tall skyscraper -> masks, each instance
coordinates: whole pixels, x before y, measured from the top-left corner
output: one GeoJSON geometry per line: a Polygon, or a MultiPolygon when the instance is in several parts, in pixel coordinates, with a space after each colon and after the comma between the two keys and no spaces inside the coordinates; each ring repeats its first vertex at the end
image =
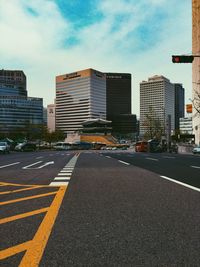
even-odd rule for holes
{"type": "Polygon", "coordinates": [[[175,86],[170,81],[170,80],[163,76],[158,76],[156,75],[148,79],[148,81],[144,81],[140,83],[140,136],[143,137],[147,130],[146,122],[147,118],[146,117],[149,113],[149,109],[150,111],[151,107],[156,115],[156,118],[160,121],[163,126],[165,133],[167,129],[167,120],[170,115],[171,119],[171,130],[175,130],[175,86]]]}
{"type": "Polygon", "coordinates": [[[107,109],[107,118],[109,119],[113,116],[121,114],[131,114],[131,74],[127,73],[105,73],[106,75],[106,87],[107,95],[106,99],[107,109]]]}
{"type": "Polygon", "coordinates": [[[0,70],[0,133],[6,135],[4,134],[9,134],[15,132],[20,132],[30,125],[37,124],[43,124],[43,98],[27,97],[26,81],[26,77],[23,71],[15,70],[0,70]]]}
{"type": "Polygon", "coordinates": [[[124,134],[135,133],[136,131],[136,115],[131,115],[131,74],[127,73],[106,73],[106,95],[107,119],[112,121],[112,128],[114,133],[124,134]]]}
{"type": "MultiPolygon", "coordinates": [[[[194,55],[198,55],[200,56],[200,1],[198,0],[192,0],[192,54],[194,55]]],[[[195,102],[195,97],[198,95],[196,94],[200,95],[200,57],[196,57],[195,56],[192,66],[192,78],[193,94],[194,106],[199,106],[199,110],[200,108],[200,99],[196,101],[195,102]]],[[[195,135],[195,142],[196,144],[200,144],[200,113],[197,112],[195,108],[193,108],[193,131],[195,135]]]]}
{"type": "Polygon", "coordinates": [[[182,85],[183,84],[176,83],[174,84],[175,88],[175,130],[177,131],[179,130],[179,126],[180,118],[182,118],[186,115],[184,113],[185,107],[185,98],[184,89],[182,85]]]}
{"type": "Polygon", "coordinates": [[[68,74],[61,75],[56,77],[56,129],[61,129],[64,133],[77,131],[82,129],[82,123],[89,119],[97,118],[106,119],[106,79],[105,74],[96,70],[91,69],[84,70],[68,74]]]}

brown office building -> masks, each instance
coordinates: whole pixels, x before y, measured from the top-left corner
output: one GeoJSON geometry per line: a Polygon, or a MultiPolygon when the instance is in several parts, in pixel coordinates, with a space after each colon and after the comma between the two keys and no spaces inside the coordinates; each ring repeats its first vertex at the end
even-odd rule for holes
{"type": "Polygon", "coordinates": [[[66,134],[68,133],[80,131],[83,127],[82,123],[90,119],[106,119],[106,81],[105,74],[96,70],[91,69],[84,70],[62,75],[56,77],[56,129],[60,129],[66,134]]]}

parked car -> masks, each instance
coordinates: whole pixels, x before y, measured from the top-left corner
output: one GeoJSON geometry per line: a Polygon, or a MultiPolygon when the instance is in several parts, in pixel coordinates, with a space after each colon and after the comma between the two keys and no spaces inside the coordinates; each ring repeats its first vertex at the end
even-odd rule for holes
{"type": "Polygon", "coordinates": [[[22,151],[20,152],[25,151],[36,151],[37,147],[36,144],[32,143],[20,143],[22,144],[18,144],[15,148],[16,151],[22,151]]]}
{"type": "Polygon", "coordinates": [[[71,148],[71,144],[63,142],[59,142],[53,146],[54,149],[59,150],[70,150],[71,148]]]}
{"type": "Polygon", "coordinates": [[[192,154],[200,154],[200,145],[198,146],[194,148],[193,148],[192,152],[194,153],[192,154]]]}
{"type": "Polygon", "coordinates": [[[6,143],[8,142],[4,142],[0,141],[0,153],[5,153],[3,154],[8,153],[10,152],[10,146],[6,143]]]}

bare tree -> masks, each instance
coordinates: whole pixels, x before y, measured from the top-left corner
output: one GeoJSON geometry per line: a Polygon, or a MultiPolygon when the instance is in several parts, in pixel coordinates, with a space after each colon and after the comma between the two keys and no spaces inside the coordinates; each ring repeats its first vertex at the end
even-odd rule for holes
{"type": "Polygon", "coordinates": [[[147,139],[151,139],[155,138],[156,139],[161,140],[161,138],[164,133],[164,126],[160,119],[158,118],[154,109],[150,106],[149,109],[148,113],[144,116],[146,117],[144,122],[143,124],[146,128],[146,133],[145,131],[144,138],[147,139]]]}
{"type": "Polygon", "coordinates": [[[198,114],[200,114],[200,91],[196,90],[194,92],[194,96],[192,100],[192,102],[193,106],[197,113],[198,114]]]}

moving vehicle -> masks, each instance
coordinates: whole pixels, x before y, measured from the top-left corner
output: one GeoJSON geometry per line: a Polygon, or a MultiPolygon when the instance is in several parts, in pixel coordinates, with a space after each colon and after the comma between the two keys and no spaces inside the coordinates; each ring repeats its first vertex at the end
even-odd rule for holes
{"type": "Polygon", "coordinates": [[[3,154],[8,153],[10,152],[10,146],[6,143],[8,142],[4,142],[0,141],[0,153],[5,153],[3,154]]]}
{"type": "Polygon", "coordinates": [[[36,151],[37,147],[36,144],[32,143],[21,143],[19,144],[15,147],[16,152],[17,151],[22,151],[20,152],[29,151],[36,151]]]}
{"type": "Polygon", "coordinates": [[[200,145],[198,146],[194,148],[193,148],[192,152],[194,153],[192,154],[200,154],[200,145]]]}
{"type": "Polygon", "coordinates": [[[148,140],[148,152],[154,152],[152,153],[157,152],[162,152],[162,146],[161,146],[159,141],[155,139],[150,139],[152,140],[148,140]]]}
{"type": "Polygon", "coordinates": [[[135,145],[135,152],[148,152],[148,142],[146,141],[138,141],[135,145]]]}

